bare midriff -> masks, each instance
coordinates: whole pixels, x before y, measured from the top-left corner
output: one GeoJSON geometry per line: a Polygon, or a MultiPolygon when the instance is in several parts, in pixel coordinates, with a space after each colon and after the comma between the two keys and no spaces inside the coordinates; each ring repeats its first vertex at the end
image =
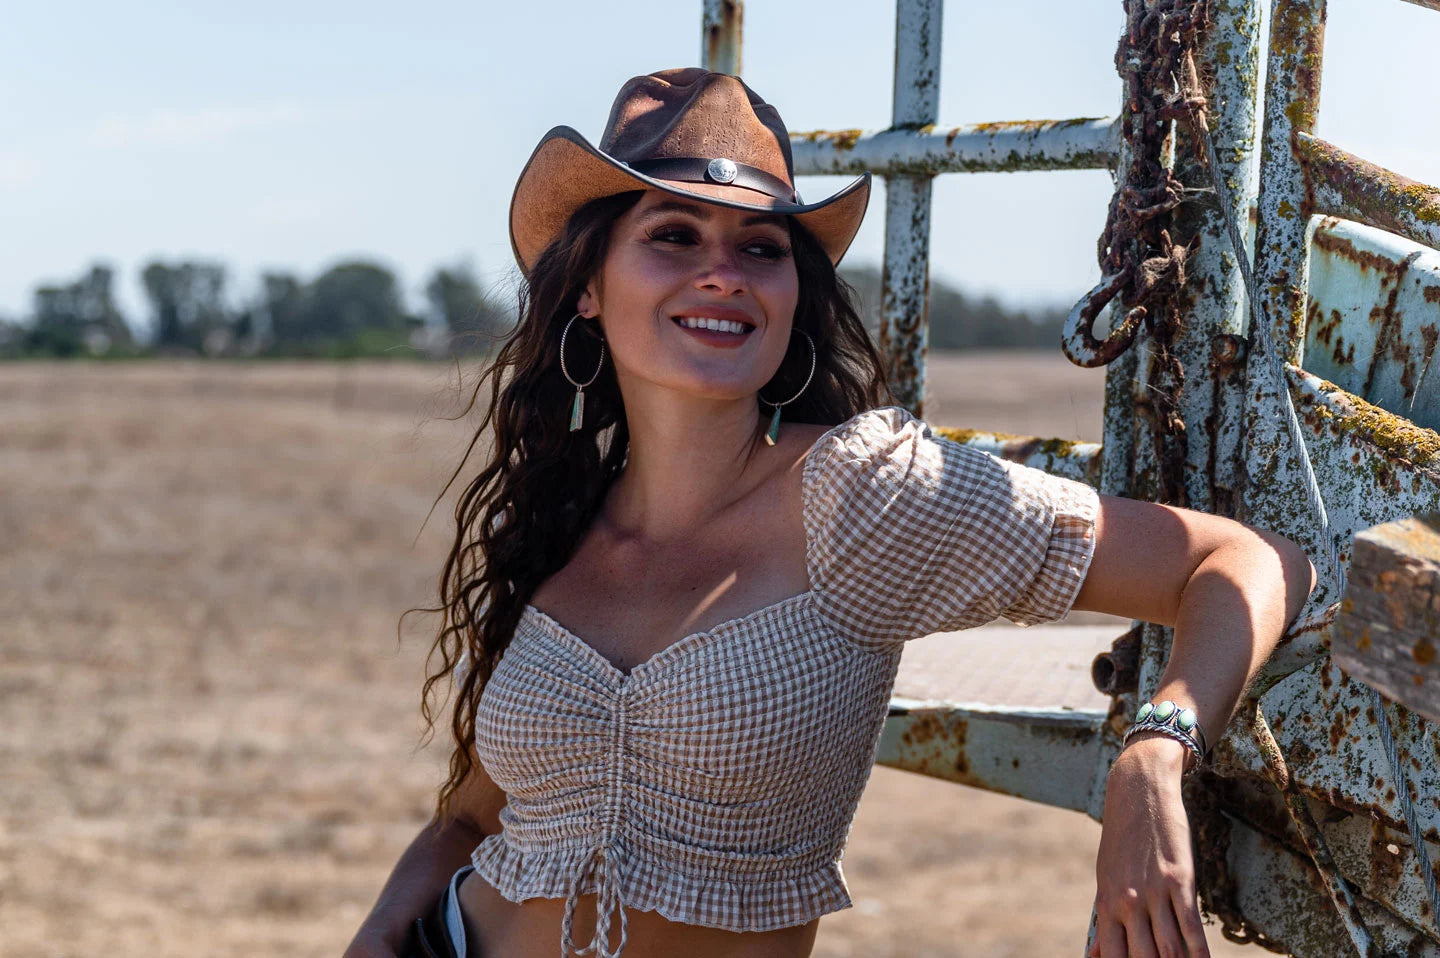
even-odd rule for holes
{"type": "MultiPolygon", "coordinates": [[[[559,899],[534,898],[517,903],[507,900],[481,876],[471,872],[460,886],[459,897],[470,954],[486,958],[557,958],[566,901],[559,899]]],[[[741,933],[673,922],[654,912],[627,909],[627,942],[621,958],[673,958],[676,954],[691,958],[801,958],[811,955],[819,919],[803,925],[762,932],[741,933]]],[[[577,899],[572,936],[577,947],[587,946],[593,934],[597,902],[594,895],[582,895],[577,899]]],[[[619,945],[619,916],[613,920],[611,947],[619,945]]]]}

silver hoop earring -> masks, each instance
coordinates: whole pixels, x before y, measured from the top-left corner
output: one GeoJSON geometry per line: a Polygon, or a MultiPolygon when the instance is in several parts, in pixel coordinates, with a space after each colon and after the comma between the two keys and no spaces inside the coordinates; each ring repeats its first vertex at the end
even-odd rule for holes
{"type": "Polygon", "coordinates": [[[817,358],[817,351],[812,337],[802,329],[792,327],[792,332],[797,332],[804,336],[810,347],[811,355],[810,370],[804,383],[794,395],[785,401],[777,403],[765,399],[757,393],[757,397],[763,403],[773,406],[774,410],[769,426],[764,436],[765,442],[769,445],[774,446],[778,439],[782,407],[795,401],[801,396],[812,380],[816,368],[817,358]]]}
{"type": "Polygon", "coordinates": [[[587,382],[579,383],[570,375],[565,359],[565,346],[569,331],[574,322],[582,317],[578,313],[567,322],[563,331],[559,349],[559,357],[562,374],[577,389],[572,405],[569,426],[569,431],[574,432],[581,429],[583,422],[583,389],[593,384],[597,379],[604,364],[605,356],[605,342],[601,339],[599,363],[594,374],[587,382]]]}

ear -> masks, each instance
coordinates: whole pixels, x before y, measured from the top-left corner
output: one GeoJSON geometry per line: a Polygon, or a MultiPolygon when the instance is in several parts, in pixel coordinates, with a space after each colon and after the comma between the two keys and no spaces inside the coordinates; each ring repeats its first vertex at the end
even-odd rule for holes
{"type": "Polygon", "coordinates": [[[577,299],[577,313],[586,318],[596,318],[600,312],[595,280],[592,278],[577,299]]]}

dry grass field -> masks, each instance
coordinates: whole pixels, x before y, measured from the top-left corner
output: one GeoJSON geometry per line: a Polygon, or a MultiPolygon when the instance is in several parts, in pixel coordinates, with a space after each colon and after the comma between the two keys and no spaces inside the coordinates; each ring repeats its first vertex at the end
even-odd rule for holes
{"type": "MultiPolygon", "coordinates": [[[[4,958],[339,955],[399,852],[428,815],[443,748],[418,749],[417,693],[433,618],[411,615],[397,640],[397,620],[404,609],[430,603],[450,533],[449,498],[421,530],[427,511],[458,459],[473,422],[442,420],[458,409],[455,370],[442,364],[139,363],[0,366],[0,951],[4,958]]],[[[821,922],[819,956],[1077,956],[1082,953],[1099,827],[1078,815],[878,768],[863,801],[845,861],[857,907],[821,922]]],[[[935,359],[930,419],[949,424],[1099,439],[1101,377],[1049,355],[989,354],[935,359]]],[[[1212,933],[1216,954],[1241,954],[1212,933]]]]}

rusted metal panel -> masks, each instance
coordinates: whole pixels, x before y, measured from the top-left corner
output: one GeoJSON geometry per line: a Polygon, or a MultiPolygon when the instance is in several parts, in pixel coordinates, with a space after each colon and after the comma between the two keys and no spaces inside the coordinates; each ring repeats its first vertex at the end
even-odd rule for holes
{"type": "MultiPolygon", "coordinates": [[[[1351,536],[1358,530],[1440,508],[1440,436],[1370,403],[1293,365],[1286,371],[1312,463],[1319,480],[1340,562],[1349,565],[1351,536]]],[[[1313,557],[1322,546],[1306,503],[1294,491],[1300,488],[1301,478],[1292,456],[1289,461],[1273,468],[1274,481],[1293,495],[1275,495],[1276,505],[1287,505],[1288,511],[1277,513],[1272,527],[1301,543],[1313,557]]],[[[1318,630],[1286,637],[1256,681],[1264,685],[1329,653],[1329,630],[1318,630]]],[[[1310,618],[1315,612],[1306,612],[1300,618],[1310,618]]],[[[1317,609],[1313,601],[1306,608],[1317,609]]]]}
{"type": "MultiPolygon", "coordinates": [[[[1402,835],[1408,833],[1389,764],[1374,729],[1375,719],[1369,687],[1347,676],[1328,659],[1301,670],[1263,698],[1276,741],[1286,758],[1292,783],[1300,793],[1320,803],[1379,822],[1402,835]]],[[[1436,740],[1431,726],[1400,707],[1391,708],[1393,731],[1401,756],[1409,756],[1407,772],[1410,797],[1433,858],[1440,849],[1440,775],[1436,775],[1436,740]]],[[[1435,927],[1419,876],[1406,856],[1405,888],[1375,886],[1400,918],[1418,928],[1435,927]]],[[[1342,874],[1363,885],[1370,867],[1358,868],[1354,863],[1373,854],[1369,848],[1354,848],[1353,835],[1326,833],[1326,840],[1342,874]]],[[[1322,809],[1317,817],[1323,822],[1328,814],[1322,809]]]]}
{"type": "Polygon", "coordinates": [[[1305,369],[1383,408],[1425,426],[1440,426],[1440,384],[1428,378],[1440,333],[1440,253],[1378,229],[1335,218],[1316,219],[1310,250],[1311,283],[1302,362],[1305,369]]]}
{"type": "Polygon", "coordinates": [[[877,752],[876,763],[1060,807],[1083,811],[1090,781],[1098,756],[1099,732],[1105,713],[1088,710],[1027,710],[913,701],[894,697],[877,752]]]}
{"type": "Polygon", "coordinates": [[[1358,907],[1355,893],[1350,884],[1339,872],[1331,851],[1309,806],[1291,774],[1284,754],[1276,742],[1263,711],[1256,701],[1252,700],[1246,704],[1251,736],[1265,765],[1268,776],[1283,800],[1292,825],[1323,884],[1336,914],[1357,955],[1370,955],[1374,948],[1374,940],[1358,907]]]}
{"type": "MultiPolygon", "coordinates": [[[[1268,833],[1227,815],[1230,827],[1226,848],[1234,907],[1263,938],[1255,942],[1277,951],[1315,958],[1335,958],[1347,952],[1342,944],[1349,939],[1332,908],[1327,905],[1327,895],[1314,869],[1303,854],[1276,840],[1268,833]]],[[[1357,897],[1357,906],[1380,955],[1440,957],[1440,950],[1423,932],[1400,920],[1370,897],[1357,897]]]]}
{"type": "Polygon", "coordinates": [[[1403,825],[1398,828],[1364,813],[1356,813],[1310,798],[1311,804],[1340,873],[1362,896],[1384,906],[1399,916],[1408,916],[1417,926],[1408,942],[1423,943],[1430,949],[1419,953],[1440,954],[1440,942],[1428,917],[1429,907],[1426,901],[1408,831],[1403,825]]]}
{"type": "Polygon", "coordinates": [[[1306,212],[1338,216],[1382,229],[1430,247],[1440,247],[1440,190],[1378,166],[1306,133],[1298,133],[1295,145],[1311,191],[1306,212]]]}
{"type": "Polygon", "coordinates": [[[1437,658],[1437,646],[1440,642],[1440,515],[1428,514],[1381,525],[1356,534],[1346,594],[1332,634],[1331,650],[1334,662],[1349,675],[1368,684],[1432,722],[1440,722],[1440,662],[1437,658]]]}
{"type": "Polygon", "coordinates": [[[1293,148],[1294,134],[1313,132],[1319,99],[1325,16],[1324,0],[1277,0],[1272,7],[1254,254],[1257,311],[1271,325],[1267,333],[1275,354],[1259,346],[1262,334],[1251,329],[1246,368],[1246,415],[1242,442],[1246,478],[1236,516],[1254,525],[1291,536],[1313,557],[1321,576],[1307,606],[1307,613],[1339,600],[1331,574],[1334,543],[1321,543],[1317,521],[1305,496],[1306,480],[1289,432],[1285,411],[1285,382],[1275,379],[1275,355],[1284,363],[1299,362],[1308,280],[1306,195],[1301,164],[1293,148]]]}
{"type": "MultiPolygon", "coordinates": [[[[891,176],[886,185],[885,256],[882,278],[880,349],[886,361],[891,390],[897,400],[918,416],[923,416],[925,358],[928,347],[928,278],[932,178],[928,176],[891,176]]],[[[896,38],[892,127],[918,129],[935,122],[938,111],[943,0],[898,0],[896,7],[896,38]]]]}
{"type": "Polygon", "coordinates": [[[1273,336],[1284,362],[1296,362],[1307,283],[1305,237],[1307,224],[1304,172],[1293,144],[1297,134],[1313,132],[1319,101],[1325,18],[1325,0],[1275,0],[1272,16],[1266,87],[1254,265],[1262,312],[1274,322],[1273,336]]]}
{"type": "Polygon", "coordinates": [[[935,433],[953,441],[979,449],[1001,458],[1043,470],[1051,474],[1083,482],[1093,487],[1099,487],[1102,448],[1100,444],[1061,439],[1032,437],[1005,433],[937,426],[932,428],[935,433]]]}
{"type": "Polygon", "coordinates": [[[701,64],[706,70],[740,76],[742,67],[743,0],[703,0],[701,64]]]}
{"type": "Polygon", "coordinates": [[[995,122],[943,128],[932,125],[873,131],[851,130],[803,132],[790,135],[797,174],[856,174],[867,171],[889,176],[971,172],[1002,172],[1079,169],[1114,169],[1119,140],[1117,121],[1109,117],[995,122]]]}
{"type": "MultiPolygon", "coordinates": [[[[1271,688],[1262,700],[1295,787],[1305,795],[1338,808],[1366,815],[1404,832],[1404,814],[1375,726],[1377,721],[1369,688],[1345,675],[1325,656],[1328,634],[1318,631],[1286,642],[1261,678],[1310,658],[1311,662],[1271,688]]],[[[1292,366],[1287,373],[1335,535],[1343,541],[1342,560],[1348,562],[1348,538],[1354,530],[1440,506],[1440,437],[1292,366]]],[[[1440,753],[1433,728],[1399,707],[1394,709],[1394,734],[1409,777],[1409,791],[1424,832],[1433,843],[1440,820],[1440,753]]],[[[1389,908],[1418,928],[1432,921],[1418,883],[1407,869],[1405,890],[1386,893],[1389,908]]],[[[1257,754],[1231,735],[1222,744],[1221,766],[1258,772],[1257,754]]],[[[1312,523],[1302,503],[1293,501],[1284,531],[1299,538],[1312,523]]],[[[1369,853],[1332,846],[1337,862],[1369,853]]],[[[1280,481],[1294,483],[1295,475],[1282,469],[1280,481]]]]}
{"type": "MultiPolygon", "coordinates": [[[[1308,282],[1304,174],[1292,146],[1295,134],[1313,131],[1319,95],[1325,15],[1324,0],[1276,0],[1272,13],[1254,258],[1257,306],[1271,324],[1268,336],[1283,363],[1299,363],[1308,282]]],[[[1285,383],[1274,378],[1274,357],[1258,346],[1260,335],[1252,330],[1246,365],[1246,414],[1243,439],[1246,480],[1236,515],[1251,524],[1292,537],[1313,557],[1321,576],[1302,616],[1339,600],[1330,560],[1338,544],[1320,541],[1318,523],[1307,498],[1304,470],[1290,437],[1285,411],[1285,383]]],[[[1348,528],[1331,523],[1337,537],[1348,537],[1348,528]]]]}

